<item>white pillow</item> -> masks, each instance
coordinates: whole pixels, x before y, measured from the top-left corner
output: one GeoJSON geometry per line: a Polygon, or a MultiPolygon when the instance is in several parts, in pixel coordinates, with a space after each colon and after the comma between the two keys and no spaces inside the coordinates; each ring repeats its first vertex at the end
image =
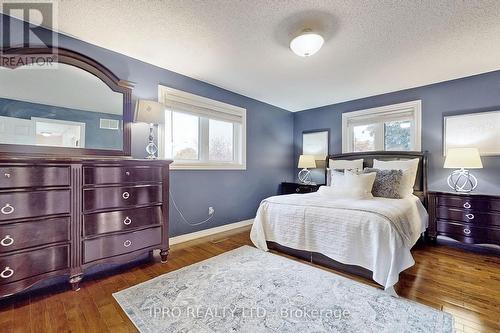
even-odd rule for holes
{"type": "MultiPolygon", "coordinates": [[[[325,195],[331,198],[354,199],[366,199],[373,198],[372,191],[374,180],[375,182],[376,173],[358,174],[345,169],[343,177],[338,175],[336,186],[322,186],[318,191],[320,194],[325,195]]],[[[342,172],[336,172],[340,174],[342,172]]]]}
{"type": "Polygon", "coordinates": [[[419,159],[415,157],[415,159],[406,160],[402,160],[382,161],[374,159],[373,168],[383,170],[403,170],[403,175],[400,187],[400,194],[404,197],[408,196],[413,194],[413,189],[415,182],[418,169],[419,159]]]}
{"type": "Polygon", "coordinates": [[[334,160],[330,159],[329,162],[329,166],[327,166],[331,169],[340,169],[359,170],[363,170],[363,159],[351,160],[334,160]]]}
{"type": "Polygon", "coordinates": [[[344,171],[332,170],[330,170],[330,186],[336,187],[343,186],[345,177],[344,171]]]}

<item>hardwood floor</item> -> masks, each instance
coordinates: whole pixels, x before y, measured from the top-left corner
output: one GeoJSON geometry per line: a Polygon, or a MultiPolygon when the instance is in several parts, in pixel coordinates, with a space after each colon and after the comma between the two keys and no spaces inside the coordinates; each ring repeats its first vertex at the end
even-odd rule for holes
{"type": "MultiPolygon", "coordinates": [[[[165,273],[245,245],[251,245],[248,229],[234,233],[225,233],[218,236],[172,246],[168,262],[164,264],[159,263],[159,257],[155,257],[155,262],[147,262],[121,269],[119,274],[99,274],[91,278],[85,278],[79,292],[74,292],[66,285],[54,287],[13,299],[0,301],[0,333],[21,332],[136,332],[135,328],[112,297],[112,293],[142,282],[165,273]]],[[[500,256],[477,254],[446,246],[419,245],[412,251],[417,264],[401,274],[396,290],[400,296],[407,298],[450,313],[454,316],[456,332],[500,332],[500,256]]],[[[369,283],[361,278],[348,276],[364,283],[369,283]]]]}

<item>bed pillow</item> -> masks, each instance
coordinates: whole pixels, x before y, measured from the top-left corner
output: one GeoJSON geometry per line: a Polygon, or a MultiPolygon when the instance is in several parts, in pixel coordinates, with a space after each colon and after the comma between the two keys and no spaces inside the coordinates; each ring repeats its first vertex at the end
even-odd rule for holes
{"type": "Polygon", "coordinates": [[[382,197],[386,198],[399,199],[404,197],[400,192],[401,188],[401,182],[403,178],[403,170],[383,170],[371,168],[365,168],[363,172],[368,173],[375,172],[376,175],[372,190],[373,197],[382,197]]]}
{"type": "Polygon", "coordinates": [[[371,173],[363,173],[359,174],[353,171],[345,170],[342,177],[340,176],[341,172],[338,172],[338,179],[333,178],[334,185],[327,187],[320,187],[319,193],[331,197],[329,198],[350,199],[368,199],[373,197],[372,193],[373,184],[375,180],[376,174],[375,172],[371,173]]]}
{"type": "Polygon", "coordinates": [[[402,160],[382,161],[374,159],[373,168],[383,170],[403,170],[403,176],[400,187],[400,194],[404,197],[408,196],[413,194],[413,188],[415,183],[416,175],[418,170],[419,158],[407,160],[402,160]]]}
{"type": "Polygon", "coordinates": [[[354,170],[363,170],[363,159],[351,160],[334,160],[330,159],[328,167],[333,170],[334,169],[345,170],[343,169],[354,170]]]}

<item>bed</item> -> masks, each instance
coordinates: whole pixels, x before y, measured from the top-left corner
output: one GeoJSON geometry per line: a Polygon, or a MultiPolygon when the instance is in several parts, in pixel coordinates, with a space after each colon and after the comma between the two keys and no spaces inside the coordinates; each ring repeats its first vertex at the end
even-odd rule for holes
{"type": "Polygon", "coordinates": [[[412,195],[402,199],[373,198],[368,200],[326,199],[319,193],[295,194],[267,198],[260,204],[251,232],[251,239],[255,246],[265,251],[276,250],[320,265],[358,275],[372,280],[385,289],[393,292],[393,287],[399,279],[399,273],[415,264],[410,250],[428,225],[428,216],[425,209],[427,193],[427,154],[419,152],[368,152],[331,155],[327,157],[327,165],[330,160],[348,160],[363,159],[363,167],[372,167],[374,159],[386,161],[399,160],[418,159],[418,168],[412,195]]]}

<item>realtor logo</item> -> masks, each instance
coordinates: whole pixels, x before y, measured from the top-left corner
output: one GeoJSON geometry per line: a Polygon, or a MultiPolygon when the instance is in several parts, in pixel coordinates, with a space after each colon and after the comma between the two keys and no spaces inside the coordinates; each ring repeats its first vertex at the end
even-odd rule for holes
{"type": "MultiPolygon", "coordinates": [[[[56,30],[56,3],[49,1],[39,2],[35,2],[8,0],[4,0],[1,5],[0,24],[0,38],[2,42],[2,46],[0,52],[3,56],[10,56],[14,54],[16,48],[31,48],[50,49],[57,47],[58,37],[56,30]]],[[[50,57],[53,63],[55,48],[50,55],[45,52],[45,56],[50,57]]],[[[36,60],[41,63],[41,58],[36,60]]],[[[35,63],[31,61],[28,63],[35,63]]]]}

